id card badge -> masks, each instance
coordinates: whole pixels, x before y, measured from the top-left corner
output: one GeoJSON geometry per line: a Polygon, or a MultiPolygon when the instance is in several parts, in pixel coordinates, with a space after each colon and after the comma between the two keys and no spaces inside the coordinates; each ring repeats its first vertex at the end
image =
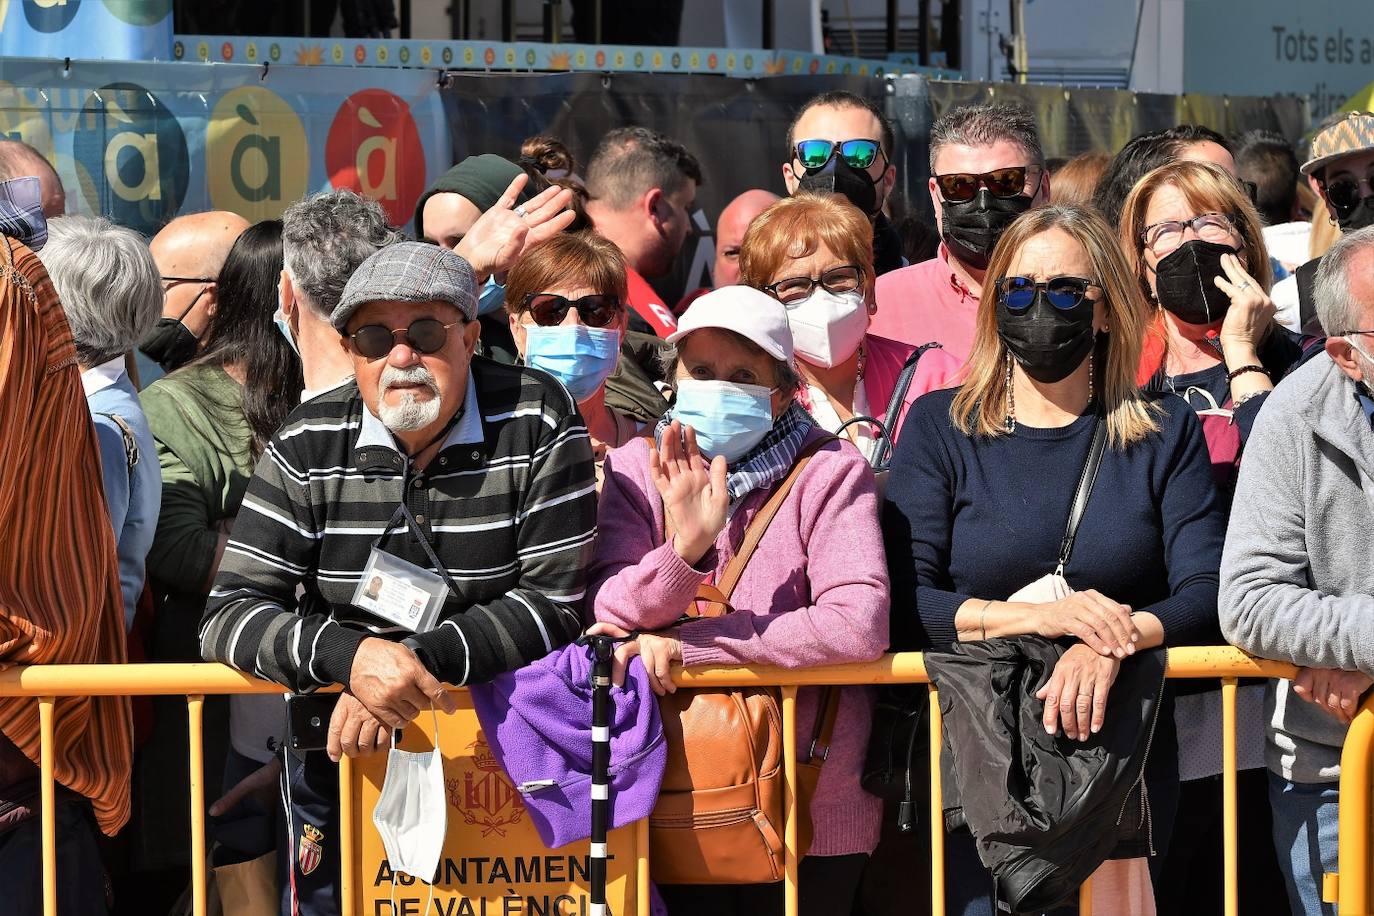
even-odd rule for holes
{"type": "Polygon", "coordinates": [[[352,598],[353,605],[416,633],[422,633],[433,629],[449,593],[449,588],[438,574],[390,554],[375,546],[371,550],[360,581],[352,598]]]}

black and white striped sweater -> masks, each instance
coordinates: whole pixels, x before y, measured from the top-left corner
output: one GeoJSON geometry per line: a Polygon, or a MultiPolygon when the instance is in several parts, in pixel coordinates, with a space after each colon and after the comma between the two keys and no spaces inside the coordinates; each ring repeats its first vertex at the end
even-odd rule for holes
{"type": "MultiPolygon", "coordinates": [[[[203,656],[301,691],[348,680],[357,645],[368,635],[400,640],[410,633],[350,603],[373,546],[404,497],[460,592],[449,597],[437,628],[416,637],[440,679],[459,685],[480,682],[533,661],[576,638],[595,529],[596,501],[592,455],[585,426],[567,392],[547,374],[473,358],[463,413],[437,456],[406,485],[404,460],[380,422],[367,411],[354,382],[300,405],[269,444],[248,488],[208,602],[200,633],[203,656]]],[[[415,534],[402,523],[385,542],[385,551],[422,567],[433,568],[415,534]]]]}

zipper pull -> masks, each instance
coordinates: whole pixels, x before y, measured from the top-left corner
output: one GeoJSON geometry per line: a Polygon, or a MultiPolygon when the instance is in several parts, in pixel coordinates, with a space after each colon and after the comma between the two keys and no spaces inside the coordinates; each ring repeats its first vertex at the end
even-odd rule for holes
{"type": "Polygon", "coordinates": [[[523,794],[527,794],[556,785],[557,781],[553,779],[543,779],[523,782],[517,786],[517,790],[523,794]]]}

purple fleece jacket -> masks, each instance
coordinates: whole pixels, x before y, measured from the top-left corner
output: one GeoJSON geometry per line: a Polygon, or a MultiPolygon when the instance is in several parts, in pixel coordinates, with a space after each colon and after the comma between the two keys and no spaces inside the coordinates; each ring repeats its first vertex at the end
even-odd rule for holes
{"type": "MultiPolygon", "coordinates": [[[[685,666],[765,664],[793,668],[877,659],[888,643],[889,586],[872,472],[849,441],[828,443],[814,455],[761,541],[731,597],[735,614],[689,622],[681,628],[685,666]]],[[[769,492],[747,494],[698,570],[688,565],[664,542],[664,506],[649,476],[647,443],[637,439],[607,455],[598,512],[598,541],[590,576],[589,605],[596,619],[631,629],[657,630],[671,626],[691,602],[699,584],[718,578],[769,492]]],[[[879,838],[881,802],[861,789],[859,782],[872,719],[872,695],[865,687],[844,687],[831,750],[822,772],[812,812],[815,834],[810,854],[827,856],[872,852],[879,838]]],[[[799,691],[797,741],[800,754],[810,744],[819,689],[809,688],[799,691]]]]}

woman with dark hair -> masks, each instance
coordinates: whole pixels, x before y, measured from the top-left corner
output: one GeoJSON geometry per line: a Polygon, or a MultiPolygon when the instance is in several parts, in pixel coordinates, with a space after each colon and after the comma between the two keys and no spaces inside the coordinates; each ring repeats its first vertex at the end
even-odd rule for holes
{"type": "MultiPolygon", "coordinates": [[[[204,348],[198,358],[147,387],[140,396],[156,445],[163,485],[161,507],[146,567],[156,606],[149,660],[167,662],[200,661],[198,629],[208,593],[249,480],[267,442],[299,400],[303,382],[300,360],[274,322],[278,284],[283,267],[282,222],[270,219],[250,227],[234,243],[219,274],[217,303],[206,334],[204,348]]],[[[138,815],[146,824],[185,823],[184,795],[176,787],[186,785],[184,708],[177,702],[155,703],[156,726],[136,772],[143,789],[138,815]]],[[[207,708],[206,770],[210,792],[215,792],[221,762],[230,753],[224,781],[230,786],[260,765],[226,749],[224,738],[227,730],[235,748],[259,747],[279,729],[270,709],[261,713],[240,711],[251,698],[235,698],[228,718],[222,704],[207,708]]],[[[164,848],[147,854],[166,860],[185,855],[185,834],[175,830],[159,830],[164,848]]]]}

